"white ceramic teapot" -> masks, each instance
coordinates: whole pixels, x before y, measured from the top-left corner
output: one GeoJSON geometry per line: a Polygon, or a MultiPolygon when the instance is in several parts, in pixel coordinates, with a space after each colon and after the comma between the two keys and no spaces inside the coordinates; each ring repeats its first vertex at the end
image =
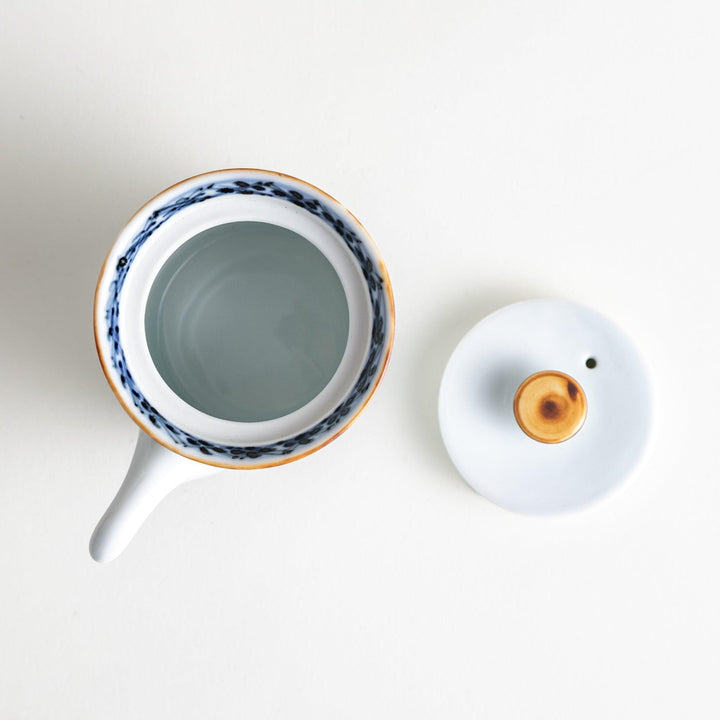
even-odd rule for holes
{"type": "Polygon", "coordinates": [[[394,335],[394,304],[386,268],[370,236],[353,215],[329,195],[296,178],[265,170],[234,169],[212,172],[190,178],[162,192],[137,212],[120,234],[102,267],[95,297],[94,330],[101,366],[119,401],[142,431],[125,481],[91,537],[90,552],[95,561],[109,561],[121,553],[151,511],[169,491],[185,481],[214,473],[219,468],[245,469],[269,467],[300,459],[329,443],[351,424],[376,390],[388,361],[394,335]]]}

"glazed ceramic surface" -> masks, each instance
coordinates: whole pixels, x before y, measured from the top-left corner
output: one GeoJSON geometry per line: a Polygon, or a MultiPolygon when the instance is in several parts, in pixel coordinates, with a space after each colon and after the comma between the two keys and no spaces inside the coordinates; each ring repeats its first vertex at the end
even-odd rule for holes
{"type": "Polygon", "coordinates": [[[225,170],[191,178],[159,194],[133,217],[116,241],[101,272],[95,299],[95,337],[102,367],[120,402],[141,430],[132,463],[120,489],[93,533],[89,549],[94,560],[107,561],[118,556],[159,501],[178,484],[213,473],[219,467],[238,469],[261,468],[297,460],[329,443],[349,426],[376,390],[389,358],[394,329],[393,296],[385,267],[370,237],[356,219],[335,200],[307,183],[278,173],[258,170],[225,170]]]}
{"type": "Polygon", "coordinates": [[[507,306],[484,319],[465,336],[450,358],[442,380],[439,401],[440,428],[447,449],[460,474],[476,491],[498,505],[521,513],[548,514],[577,509],[608,494],[628,479],[644,455],[651,437],[653,414],[653,394],[647,366],[628,337],[612,322],[588,308],[562,301],[538,300],[507,306]],[[580,386],[570,393],[576,399],[581,389],[586,404],[564,441],[533,439],[521,428],[513,408],[517,391],[528,378],[542,371],[557,371],[572,379],[580,386]]]}
{"type": "Polygon", "coordinates": [[[522,383],[515,394],[513,405],[515,418],[521,428],[529,437],[540,442],[552,443],[563,442],[569,439],[581,429],[586,416],[587,404],[583,389],[575,379],[559,371],[542,371],[532,375],[522,383]]]}
{"type": "Polygon", "coordinates": [[[213,417],[240,422],[261,422],[288,415],[312,401],[329,383],[340,364],[347,345],[349,330],[349,310],[343,286],[331,263],[315,245],[294,232],[270,223],[232,222],[204,230],[175,251],[154,280],[145,310],[145,333],[153,364],[170,388],[193,407],[213,417]]]}
{"type": "MultiPolygon", "coordinates": [[[[278,173],[256,170],[230,170],[210,173],[184,181],[157,196],[133,217],[113,246],[100,276],[95,305],[95,332],[98,351],[106,377],[126,410],[145,432],[167,448],[192,459],[222,467],[247,468],[277,464],[299,458],[331,441],[349,425],[375,390],[388,360],[394,330],[393,301],[387,272],[373,242],[358,221],[334,199],[306,183],[278,173]],[[320,295],[314,306],[318,322],[314,332],[315,344],[324,342],[322,327],[326,328],[332,348],[313,357],[312,342],[296,337],[296,362],[309,367],[298,379],[311,385],[310,392],[291,392],[288,403],[277,402],[264,406],[257,394],[249,400],[247,413],[240,407],[217,416],[208,411],[220,400],[192,401],[192,390],[176,392],[183,382],[171,382],[181,376],[186,385],[192,384],[191,373],[167,369],[175,362],[176,369],[188,360],[170,352],[164,366],[158,359],[163,352],[149,346],[145,319],[153,284],[166,265],[192,239],[233,223],[260,223],[285,230],[287,242],[305,243],[331,271],[323,274],[301,252],[295,260],[298,274],[312,264],[313,283],[322,275],[325,289],[318,282],[317,293],[325,292],[334,279],[334,308],[340,303],[340,316],[321,310],[329,295],[320,295]]],[[[228,322],[227,333],[234,335],[222,349],[250,347],[258,337],[265,316],[273,319],[275,335],[296,336],[309,330],[292,326],[298,298],[312,306],[306,282],[283,312],[262,301],[241,309],[245,314],[247,330],[228,322]]],[[[287,343],[278,342],[278,353],[285,353],[275,377],[291,374],[292,352],[287,343]]],[[[188,313],[203,300],[195,294],[187,296],[188,313]]],[[[236,299],[252,302],[251,290],[239,288],[236,299]]],[[[240,273],[251,251],[235,260],[240,273]]],[[[220,262],[212,272],[221,273],[229,264],[220,262]]],[[[218,362],[226,368],[233,358],[227,355],[218,362]]],[[[204,287],[213,291],[212,275],[204,287]]],[[[235,392],[235,402],[242,403],[242,394],[235,392]]],[[[276,292],[283,291],[275,275],[276,292]]],[[[230,279],[242,283],[242,274],[230,279]]],[[[213,378],[204,377],[205,388],[213,378]]],[[[222,382],[216,392],[222,395],[222,382]]]]}

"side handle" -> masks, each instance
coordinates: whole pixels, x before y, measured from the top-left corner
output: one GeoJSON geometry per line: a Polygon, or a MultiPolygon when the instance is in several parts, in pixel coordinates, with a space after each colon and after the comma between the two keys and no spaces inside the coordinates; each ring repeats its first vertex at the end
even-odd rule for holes
{"type": "Polygon", "coordinates": [[[167,494],[186,481],[215,474],[219,469],[193,461],[168,450],[154,441],[145,433],[140,431],[132,461],[122,485],[92,534],[89,547],[92,558],[98,562],[107,562],[118,557],[127,546],[153,510],[167,494]]]}

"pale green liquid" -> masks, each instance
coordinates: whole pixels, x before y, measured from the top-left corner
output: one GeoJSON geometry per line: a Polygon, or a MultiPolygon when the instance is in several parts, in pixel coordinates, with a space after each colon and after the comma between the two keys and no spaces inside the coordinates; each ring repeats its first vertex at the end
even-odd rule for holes
{"type": "Polygon", "coordinates": [[[311,243],[295,232],[269,224],[253,222],[233,222],[206,230],[184,243],[164,264],[153,283],[145,312],[145,328],[150,354],[159,373],[174,392],[193,407],[215,417],[235,421],[256,422],[280,417],[305,405],[325,387],[339,366],[347,343],[349,318],[347,299],[336,271],[322,253],[311,243]]]}

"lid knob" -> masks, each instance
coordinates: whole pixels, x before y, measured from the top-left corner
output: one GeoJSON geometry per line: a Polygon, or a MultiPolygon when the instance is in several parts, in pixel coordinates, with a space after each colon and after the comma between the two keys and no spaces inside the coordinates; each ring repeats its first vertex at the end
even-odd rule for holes
{"type": "Polygon", "coordinates": [[[514,414],[520,428],[532,439],[545,443],[558,443],[567,440],[575,435],[584,424],[587,412],[587,401],[583,389],[571,376],[558,371],[543,371],[531,375],[519,386],[514,398],[514,414]]]}

